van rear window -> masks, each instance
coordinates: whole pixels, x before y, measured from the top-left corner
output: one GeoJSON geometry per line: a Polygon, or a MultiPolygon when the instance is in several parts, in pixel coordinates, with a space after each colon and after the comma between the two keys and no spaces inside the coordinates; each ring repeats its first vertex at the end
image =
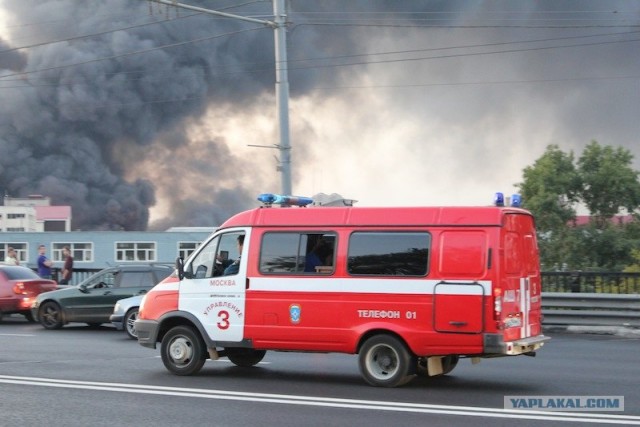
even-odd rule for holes
{"type": "Polygon", "coordinates": [[[431,243],[431,234],[424,232],[354,232],[350,237],[349,242],[347,268],[348,273],[354,275],[417,276],[424,276],[428,273],[429,259],[429,250],[431,243]]]}

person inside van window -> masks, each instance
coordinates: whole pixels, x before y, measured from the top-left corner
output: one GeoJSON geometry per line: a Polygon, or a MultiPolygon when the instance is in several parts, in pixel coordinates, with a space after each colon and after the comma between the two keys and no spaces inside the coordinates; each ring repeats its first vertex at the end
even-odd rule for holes
{"type": "Polygon", "coordinates": [[[332,250],[330,246],[324,239],[320,238],[311,251],[306,255],[305,260],[305,265],[304,272],[318,272],[317,267],[323,266],[327,266],[331,264],[332,250]]]}
{"type": "Polygon", "coordinates": [[[244,235],[239,235],[237,239],[238,251],[239,255],[237,259],[232,263],[226,267],[223,273],[223,276],[234,275],[238,273],[241,260],[242,248],[243,250],[244,235]]]}

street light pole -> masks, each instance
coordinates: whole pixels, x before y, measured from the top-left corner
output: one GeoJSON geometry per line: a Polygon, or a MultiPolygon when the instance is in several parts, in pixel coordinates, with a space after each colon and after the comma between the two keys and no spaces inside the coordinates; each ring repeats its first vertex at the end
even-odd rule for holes
{"type": "Polygon", "coordinates": [[[291,151],[289,129],[289,109],[288,105],[289,95],[288,72],[286,41],[286,23],[287,19],[284,0],[273,0],[274,20],[276,25],[274,31],[276,64],[276,79],[275,88],[277,100],[277,112],[279,127],[279,134],[280,165],[282,192],[283,195],[292,195],[291,172],[291,151]]]}
{"type": "Polygon", "coordinates": [[[279,144],[274,146],[279,149],[279,165],[278,169],[281,173],[281,191],[283,195],[292,195],[291,170],[291,150],[289,128],[289,92],[286,35],[287,18],[285,0],[273,0],[274,21],[265,20],[237,15],[180,3],[174,0],[148,0],[154,2],[204,13],[216,15],[248,22],[258,23],[274,29],[276,80],[275,86],[276,96],[277,114],[279,130],[279,144]]]}

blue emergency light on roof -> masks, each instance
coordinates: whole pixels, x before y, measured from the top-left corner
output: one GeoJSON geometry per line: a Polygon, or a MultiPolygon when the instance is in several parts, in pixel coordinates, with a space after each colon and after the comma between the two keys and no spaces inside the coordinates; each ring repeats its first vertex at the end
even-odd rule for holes
{"type": "Polygon", "coordinates": [[[257,200],[269,206],[273,204],[278,204],[282,206],[296,206],[303,207],[313,203],[313,199],[308,197],[294,196],[287,196],[279,195],[271,193],[263,193],[258,196],[257,200]]]}
{"type": "MultiPolygon", "coordinates": [[[[510,198],[508,198],[509,206],[514,207],[521,207],[522,203],[522,199],[521,195],[517,194],[512,194],[510,198]]],[[[503,192],[496,192],[494,199],[494,205],[500,207],[505,206],[505,198],[503,192]]]]}

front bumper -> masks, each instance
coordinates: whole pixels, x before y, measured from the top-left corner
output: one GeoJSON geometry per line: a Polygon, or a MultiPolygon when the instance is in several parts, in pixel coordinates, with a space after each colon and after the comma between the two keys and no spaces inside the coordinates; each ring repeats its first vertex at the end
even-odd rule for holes
{"type": "Polygon", "coordinates": [[[159,332],[159,323],[154,320],[149,320],[139,319],[135,321],[135,328],[137,333],[138,339],[139,344],[145,347],[154,349],[156,348],[158,332],[159,332]]]}
{"type": "Polygon", "coordinates": [[[124,315],[118,315],[112,314],[109,319],[111,323],[115,326],[117,330],[124,330],[124,315]]]}
{"type": "Polygon", "coordinates": [[[40,301],[36,300],[32,303],[32,304],[30,308],[31,313],[34,320],[37,322],[39,321],[38,317],[38,313],[40,304],[40,301]]]}

